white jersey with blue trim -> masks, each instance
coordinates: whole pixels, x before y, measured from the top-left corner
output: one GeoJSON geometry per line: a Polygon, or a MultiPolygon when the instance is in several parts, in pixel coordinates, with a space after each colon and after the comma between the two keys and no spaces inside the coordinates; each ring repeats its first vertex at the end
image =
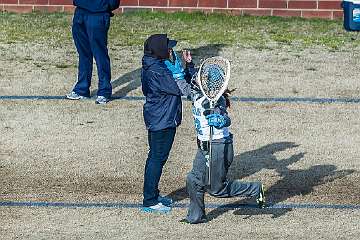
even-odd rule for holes
{"type": "MultiPolygon", "coordinates": [[[[208,101],[205,96],[203,96],[195,100],[193,98],[193,102],[192,111],[193,115],[198,139],[202,141],[209,141],[210,137],[210,128],[208,124],[208,122],[204,114],[206,108],[204,107],[204,103],[208,101]]],[[[214,127],[213,129],[213,133],[212,140],[220,139],[228,137],[230,135],[228,127],[224,127],[220,129],[218,129],[214,127]]]]}

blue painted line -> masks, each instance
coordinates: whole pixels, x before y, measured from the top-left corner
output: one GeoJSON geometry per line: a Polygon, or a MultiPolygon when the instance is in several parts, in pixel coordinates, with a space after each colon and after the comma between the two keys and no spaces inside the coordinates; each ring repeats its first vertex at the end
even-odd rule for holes
{"type": "Polygon", "coordinates": [[[280,98],[276,97],[268,98],[245,97],[232,97],[231,99],[232,101],[247,102],[287,102],[298,103],[296,102],[303,103],[360,103],[360,99],[356,98],[300,98],[288,97],[280,98]]]}
{"type": "Polygon", "coordinates": [[[0,100],[56,100],[65,99],[65,96],[0,96],[0,100]]]}
{"type": "MultiPolygon", "coordinates": [[[[268,97],[264,98],[260,97],[232,97],[231,100],[237,102],[249,102],[262,103],[262,102],[266,103],[271,102],[277,103],[281,102],[286,103],[311,103],[320,104],[329,103],[327,104],[334,103],[346,104],[351,103],[360,103],[360,98],[306,98],[297,97],[299,98],[291,97],[268,97]]],[[[0,96],[0,100],[60,100],[65,99],[65,96],[0,96]]],[[[139,101],[143,101],[146,99],[142,96],[125,96],[121,97],[113,97],[112,100],[118,100],[139,101]]],[[[87,100],[94,100],[94,98],[90,98],[87,100]]]]}
{"type": "Polygon", "coordinates": [[[71,208],[139,208],[141,204],[121,203],[81,203],[59,202],[0,202],[0,206],[7,207],[50,207],[71,208]]]}
{"type": "MultiPolygon", "coordinates": [[[[30,201],[26,202],[0,201],[0,207],[47,207],[70,208],[105,208],[128,209],[140,208],[143,206],[141,204],[133,203],[88,203],[54,202],[32,202],[30,201]]],[[[277,204],[269,205],[266,209],[339,209],[360,210],[360,205],[342,204],[317,204],[307,203],[303,204],[289,203],[282,204],[277,204]]],[[[257,205],[253,204],[206,204],[206,208],[215,209],[215,208],[226,209],[236,209],[253,208],[257,208],[257,205]]],[[[189,204],[174,204],[174,208],[184,209],[188,208],[189,204]]]]}

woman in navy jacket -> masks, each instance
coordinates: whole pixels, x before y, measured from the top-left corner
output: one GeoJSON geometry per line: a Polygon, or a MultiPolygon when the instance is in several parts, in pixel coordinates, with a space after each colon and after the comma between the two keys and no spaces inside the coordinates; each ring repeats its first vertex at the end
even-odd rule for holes
{"type": "MultiPolygon", "coordinates": [[[[141,77],[143,93],[146,99],[143,109],[144,120],[148,133],[149,152],[145,167],[144,182],[144,189],[143,210],[149,212],[167,212],[171,210],[172,199],[159,196],[158,184],[162,173],[162,169],[168,158],[174,139],[176,131],[176,127],[181,124],[182,114],[182,107],[181,96],[190,94],[190,86],[185,79],[181,80],[175,80],[172,74],[165,65],[164,61],[169,58],[169,43],[175,41],[168,39],[166,34],[156,34],[149,37],[144,44],[144,56],[142,60],[142,70],[141,77]]],[[[192,63],[188,63],[186,67],[193,67],[192,63]]],[[[185,75],[190,77],[190,74],[185,75]]]]}
{"type": "Polygon", "coordinates": [[[74,42],[79,55],[78,80],[71,93],[66,96],[68,99],[77,100],[90,97],[90,89],[93,66],[93,59],[94,57],[97,65],[99,81],[96,103],[99,104],[105,104],[110,100],[112,92],[110,59],[108,53],[107,43],[108,39],[108,32],[110,25],[110,18],[113,14],[111,12],[119,7],[120,1],[118,0],[74,0],[73,3],[76,7],[73,19],[73,23],[72,30],[74,42]]]}

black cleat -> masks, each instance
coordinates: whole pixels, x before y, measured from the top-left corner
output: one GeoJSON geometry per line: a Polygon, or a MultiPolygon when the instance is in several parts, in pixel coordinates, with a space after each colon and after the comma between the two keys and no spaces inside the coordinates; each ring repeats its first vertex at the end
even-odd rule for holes
{"type": "Polygon", "coordinates": [[[257,199],[256,200],[257,203],[259,208],[261,208],[261,209],[266,207],[265,195],[263,186],[261,183],[261,187],[259,195],[257,199]]]}
{"type": "Polygon", "coordinates": [[[180,220],[179,222],[185,224],[199,224],[208,222],[207,218],[205,217],[204,216],[201,220],[194,222],[190,222],[189,220],[185,219],[180,220]]]}

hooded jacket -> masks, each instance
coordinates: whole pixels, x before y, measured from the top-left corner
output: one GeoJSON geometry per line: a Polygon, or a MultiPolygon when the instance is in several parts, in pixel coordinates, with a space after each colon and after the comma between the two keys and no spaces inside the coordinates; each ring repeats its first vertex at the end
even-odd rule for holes
{"type": "Polygon", "coordinates": [[[118,8],[120,4],[120,0],[73,0],[73,5],[76,6],[81,9],[91,13],[102,13],[109,12],[109,13],[118,8]]]}
{"type": "Polygon", "coordinates": [[[142,70],[141,74],[142,88],[143,93],[146,99],[143,110],[145,125],[149,131],[156,131],[168,128],[176,127],[181,124],[182,116],[182,112],[181,91],[171,73],[167,68],[164,61],[168,56],[168,49],[167,44],[168,40],[166,34],[157,34],[149,37],[144,44],[144,55],[142,61],[142,70]]]}

